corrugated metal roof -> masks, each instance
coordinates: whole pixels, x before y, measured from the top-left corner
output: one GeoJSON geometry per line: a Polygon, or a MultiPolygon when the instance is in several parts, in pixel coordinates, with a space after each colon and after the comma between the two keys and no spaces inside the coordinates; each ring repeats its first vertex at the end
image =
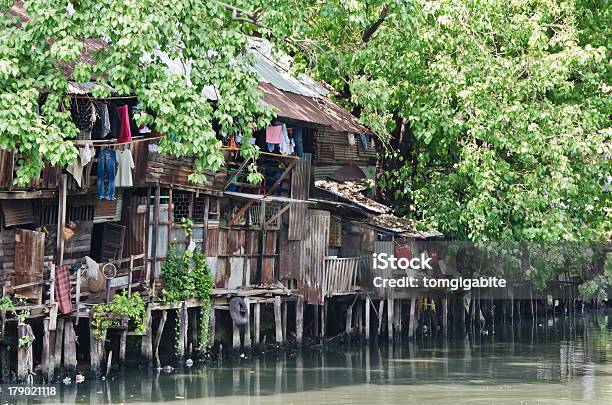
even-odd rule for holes
{"type": "Polygon", "coordinates": [[[327,95],[328,91],[309,76],[302,74],[297,77],[292,75],[290,71],[291,58],[287,55],[281,52],[273,52],[272,44],[267,40],[259,38],[249,38],[249,48],[254,60],[253,70],[260,76],[262,82],[271,84],[276,88],[280,90],[308,97],[323,97],[327,95]]]}
{"type": "Polygon", "coordinates": [[[276,88],[273,84],[267,83],[260,83],[259,88],[264,92],[263,101],[267,104],[273,106],[276,110],[277,116],[311,123],[319,125],[328,126],[338,131],[358,133],[368,131],[365,127],[358,123],[358,119],[338,105],[332,102],[325,97],[312,98],[276,88]]]}

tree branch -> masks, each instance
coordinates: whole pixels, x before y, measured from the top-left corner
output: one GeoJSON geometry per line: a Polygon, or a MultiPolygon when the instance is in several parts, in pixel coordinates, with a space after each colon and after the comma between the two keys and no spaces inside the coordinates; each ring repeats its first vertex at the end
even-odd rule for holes
{"type": "Polygon", "coordinates": [[[382,23],[383,23],[387,16],[388,12],[387,6],[385,4],[382,8],[378,19],[374,22],[363,32],[361,40],[362,43],[367,43],[378,29],[382,23]]]}

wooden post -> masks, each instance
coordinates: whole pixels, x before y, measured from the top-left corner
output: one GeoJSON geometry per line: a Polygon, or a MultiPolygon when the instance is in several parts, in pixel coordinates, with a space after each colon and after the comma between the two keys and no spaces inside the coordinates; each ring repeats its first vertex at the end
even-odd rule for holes
{"type": "Polygon", "coordinates": [[[161,314],[162,312],[161,318],[158,325],[154,343],[154,349],[155,365],[158,369],[162,366],[159,358],[159,347],[163,333],[164,328],[167,318],[167,311],[162,309],[161,314]]]}
{"type": "Polygon", "coordinates": [[[145,319],[144,323],[146,326],[144,333],[142,336],[141,349],[141,355],[143,359],[144,364],[148,367],[152,367],[153,360],[152,355],[152,323],[151,304],[147,304],[146,311],[145,319]]]}
{"type": "Polygon", "coordinates": [[[215,343],[216,320],[214,303],[212,303],[211,308],[209,319],[210,331],[210,346],[213,347],[215,343]]]}
{"type": "Polygon", "coordinates": [[[285,340],[287,340],[287,311],[288,301],[283,301],[285,302],[281,302],[282,314],[282,334],[285,340]]]}
{"type": "Polygon", "coordinates": [[[410,306],[410,315],[408,333],[409,338],[413,338],[415,333],[416,319],[416,305],[417,299],[416,295],[412,295],[411,297],[410,306]]]}
{"type": "Polygon", "coordinates": [[[327,310],[328,302],[325,298],[324,301],[322,308],[321,315],[321,338],[324,339],[326,334],[326,326],[327,310]]]}
{"type": "MultiPolygon", "coordinates": [[[[152,290],[154,287],[154,283],[156,275],[157,259],[157,242],[159,230],[160,204],[160,187],[156,187],[155,191],[154,212],[154,222],[153,229],[151,233],[151,265],[149,285],[152,290]]],[[[147,215],[151,215],[148,212],[147,215]]]]}
{"type": "Polygon", "coordinates": [[[62,362],[62,349],[63,345],[64,325],[64,319],[62,316],[57,318],[55,334],[54,349],[53,355],[54,357],[54,372],[56,375],[55,371],[59,372],[62,362]]]}
{"type": "Polygon", "coordinates": [[[63,232],[62,232],[66,219],[66,205],[67,183],[67,175],[62,173],[59,177],[58,190],[58,206],[57,227],[56,250],[56,258],[55,262],[61,266],[63,262],[64,245],[63,232]]]}
{"type": "Polygon", "coordinates": [[[199,345],[198,342],[198,333],[199,325],[198,318],[199,320],[197,308],[192,308],[191,312],[189,313],[190,323],[189,329],[191,338],[190,338],[192,346],[188,353],[190,356],[194,356],[197,349],[199,345]]]}
{"type": "Polygon", "coordinates": [[[254,313],[255,331],[255,337],[254,335],[255,344],[258,345],[260,344],[260,324],[261,310],[261,306],[260,302],[256,302],[255,305],[254,313]]]}
{"type": "Polygon", "coordinates": [[[281,296],[275,296],[274,307],[275,326],[276,334],[276,344],[283,344],[282,324],[281,315],[281,296]]]}
{"type": "Polygon", "coordinates": [[[244,346],[250,349],[252,348],[251,331],[251,323],[250,321],[251,315],[250,303],[249,298],[244,298],[244,301],[247,309],[246,314],[247,318],[247,322],[245,326],[244,339],[244,346]]]}
{"type": "Polygon", "coordinates": [[[121,330],[119,344],[118,363],[122,366],[125,362],[126,351],[127,341],[127,335],[128,321],[124,319],[121,322],[122,329],[121,330]]]}
{"type": "Polygon", "coordinates": [[[76,369],[77,364],[76,351],[76,335],[74,329],[73,320],[67,317],[64,324],[64,340],[63,344],[64,348],[64,356],[63,363],[64,369],[70,373],[73,373],[76,369]]]}
{"type": "Polygon", "coordinates": [[[54,366],[53,361],[53,357],[51,353],[51,348],[50,333],[49,326],[50,320],[47,316],[43,321],[43,336],[42,347],[41,366],[42,370],[43,380],[48,383],[53,379],[53,371],[54,366]]]}
{"type": "Polygon", "coordinates": [[[203,222],[203,233],[202,237],[203,241],[202,252],[204,254],[206,254],[208,250],[208,242],[207,238],[208,234],[208,222],[209,212],[210,200],[209,196],[205,196],[205,206],[203,222]]]}
{"type": "Polygon", "coordinates": [[[348,305],[346,311],[345,334],[350,335],[352,332],[352,317],[353,307],[352,305],[348,305]]]}
{"type": "Polygon", "coordinates": [[[33,367],[33,334],[30,325],[22,323],[19,323],[18,328],[18,336],[19,342],[29,339],[27,342],[19,344],[17,355],[17,378],[18,382],[22,383],[27,381],[29,374],[33,367]]]}
{"type": "Polygon", "coordinates": [[[177,312],[177,322],[179,322],[179,333],[177,345],[177,355],[180,362],[181,362],[185,359],[185,355],[187,335],[188,323],[186,302],[182,301],[180,308],[177,312]]]}
{"type": "Polygon", "coordinates": [[[445,295],[442,300],[442,326],[443,334],[446,336],[448,333],[448,299],[445,295]]]}
{"type": "Polygon", "coordinates": [[[239,350],[241,349],[241,345],[240,330],[238,325],[232,320],[233,333],[232,346],[234,350],[239,350]]]}
{"type": "Polygon", "coordinates": [[[370,339],[370,312],[371,300],[369,295],[366,295],[365,304],[365,337],[366,341],[370,339]]]}
{"type": "Polygon", "coordinates": [[[396,301],[396,309],[395,313],[396,325],[396,334],[395,338],[397,339],[401,339],[402,327],[402,318],[401,307],[402,309],[401,303],[401,299],[398,298],[396,301]]]}
{"type": "Polygon", "coordinates": [[[94,333],[92,322],[93,317],[90,317],[90,365],[92,374],[96,376],[100,376],[101,366],[101,345],[99,340],[95,338],[94,333]]]}
{"type": "Polygon", "coordinates": [[[387,298],[387,325],[388,329],[387,332],[387,336],[389,340],[393,340],[394,336],[393,324],[394,318],[394,299],[392,298],[387,298]]]}
{"type": "Polygon", "coordinates": [[[149,284],[149,287],[151,287],[150,281],[151,279],[152,267],[149,263],[149,259],[150,223],[151,190],[151,187],[147,187],[147,192],[145,204],[145,222],[144,253],[145,279],[145,284],[149,284]]]}
{"type": "Polygon", "coordinates": [[[313,306],[313,313],[314,311],[313,320],[313,333],[315,338],[319,338],[319,324],[320,320],[319,313],[319,309],[320,305],[316,304],[314,305],[313,306]]]}
{"type": "Polygon", "coordinates": [[[105,374],[107,377],[109,373],[111,368],[112,362],[112,350],[110,350],[108,356],[106,366],[105,374]]]}
{"type": "Polygon", "coordinates": [[[384,303],[385,303],[384,299],[381,299],[379,302],[378,321],[378,331],[377,333],[379,337],[382,331],[383,319],[384,303]]]}
{"type": "Polygon", "coordinates": [[[304,304],[304,300],[303,296],[298,296],[296,304],[296,342],[298,345],[302,345],[303,333],[303,318],[304,304]]]}

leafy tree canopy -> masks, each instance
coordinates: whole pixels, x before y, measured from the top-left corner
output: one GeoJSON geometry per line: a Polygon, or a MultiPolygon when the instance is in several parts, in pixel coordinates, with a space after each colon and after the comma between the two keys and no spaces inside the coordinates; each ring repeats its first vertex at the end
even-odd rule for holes
{"type": "MultiPolygon", "coordinates": [[[[172,135],[161,140],[161,151],[179,156],[195,156],[196,171],[190,178],[196,182],[204,182],[204,169],[217,169],[223,162],[221,147],[213,127],[225,135],[241,132],[248,134],[254,129],[266,126],[272,112],[262,106],[257,88],[258,79],[247,67],[249,59],[245,51],[250,30],[228,5],[217,1],[119,0],[32,0],[22,2],[0,1],[0,148],[18,151],[23,158],[19,163],[16,181],[23,185],[40,172],[44,157],[53,164],[66,165],[75,158],[77,152],[71,141],[79,132],[70,119],[69,98],[66,94],[69,81],[98,83],[92,92],[97,97],[111,96],[110,84],[115,96],[136,95],[143,111],[154,111],[154,115],[141,114],[136,118],[139,123],[154,123],[160,133],[172,135]],[[207,101],[202,91],[213,85],[219,100],[213,104],[207,101]],[[169,59],[184,67],[183,74],[171,73],[163,59],[169,59]],[[40,93],[47,93],[39,115],[36,110],[40,93]]],[[[245,141],[243,153],[250,156],[256,153],[245,141]]]]}
{"type": "Polygon", "coordinates": [[[297,2],[283,18],[272,12],[266,24],[276,24],[300,41],[292,46],[304,69],[336,88],[339,98],[368,126],[386,138],[378,185],[396,209],[454,238],[474,240],[594,240],[611,238],[609,196],[604,190],[610,175],[610,113],[610,0],[471,0],[353,1],[297,2]]]}

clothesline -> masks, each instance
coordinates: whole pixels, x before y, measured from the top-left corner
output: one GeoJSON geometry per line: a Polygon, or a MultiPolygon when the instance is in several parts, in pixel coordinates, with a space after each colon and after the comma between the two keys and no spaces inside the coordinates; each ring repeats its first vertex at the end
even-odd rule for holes
{"type": "Polygon", "coordinates": [[[92,140],[84,141],[86,140],[76,140],[72,142],[78,146],[82,146],[94,144],[92,145],[96,147],[112,146],[116,146],[127,145],[135,143],[154,140],[159,140],[165,136],[158,136],[156,137],[152,137],[134,138],[130,141],[121,143],[117,142],[112,142],[102,143],[98,141],[92,140]]]}

